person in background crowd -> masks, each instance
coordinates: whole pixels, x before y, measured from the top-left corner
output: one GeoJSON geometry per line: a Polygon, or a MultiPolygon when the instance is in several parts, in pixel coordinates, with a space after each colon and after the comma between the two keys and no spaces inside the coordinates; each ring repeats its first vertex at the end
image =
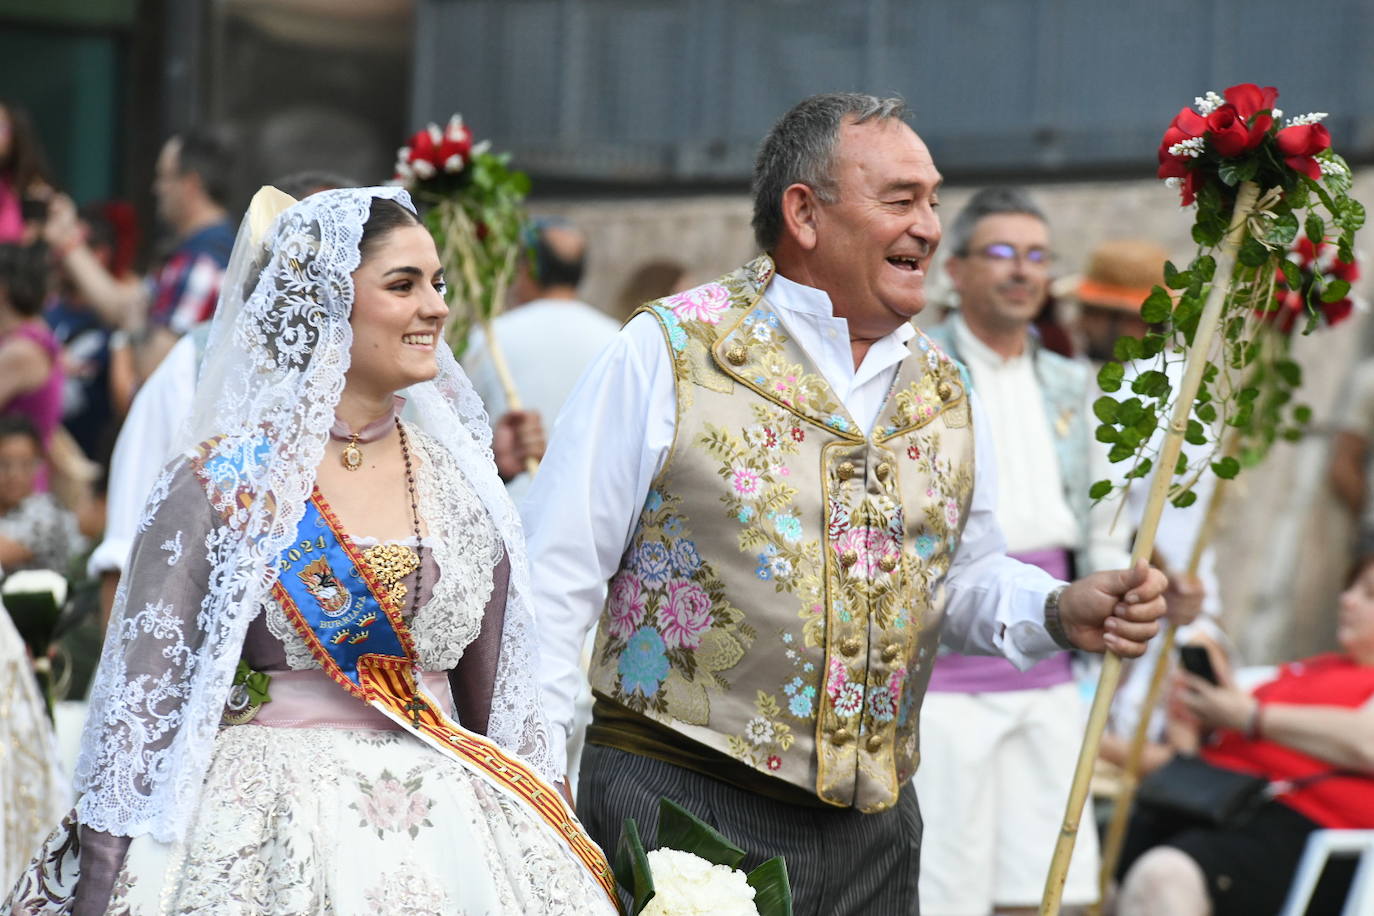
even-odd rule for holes
{"type": "Polygon", "coordinates": [[[1328,482],[1338,501],[1356,524],[1355,556],[1360,559],[1374,555],[1374,521],[1368,496],[1369,466],[1372,454],[1370,446],[1374,438],[1374,359],[1365,359],[1354,368],[1342,411],[1335,421],[1336,431],[1332,441],[1328,482]]]}
{"type": "Polygon", "coordinates": [[[114,339],[112,361],[129,360],[136,380],[146,379],[180,336],[213,314],[223,273],[235,236],[226,211],[235,147],[224,132],[212,129],[196,129],[168,139],[158,158],[153,188],[160,217],[174,235],[173,247],[147,286],[120,280],[105,267],[96,253],[84,243],[71,203],[55,204],[61,211],[45,225],[45,235],[65,273],[107,323],[124,331],[114,339]]]}
{"type": "Polygon", "coordinates": [[[684,290],[687,271],[681,263],[670,260],[653,260],[639,266],[625,282],[616,300],[615,318],[625,322],[644,304],[684,290]]]}
{"type": "MultiPolygon", "coordinates": [[[[124,414],[132,397],[131,379],[113,380],[111,376],[109,346],[112,330],[82,292],[64,273],[58,272],[57,294],[44,311],[44,318],[63,347],[63,365],[66,379],[63,402],[63,423],[85,455],[103,465],[107,463],[117,425],[116,416],[124,414]]],[[[106,214],[118,204],[84,207],[80,219],[83,240],[113,276],[129,276],[130,272],[118,264],[119,242],[114,224],[106,214]]]]}
{"type": "MultiPolygon", "coordinates": [[[[998,482],[997,517],[1011,555],[1062,579],[1130,564],[1122,535],[1111,533],[1112,513],[1093,512],[1087,490],[1107,464],[1092,437],[1089,406],[1097,390],[1088,366],[1048,350],[1033,325],[1046,306],[1052,259],[1049,220],[1026,191],[1014,187],[979,191],[955,217],[944,241],[953,251],[944,264],[961,305],[949,319],[929,331],[930,339],[967,368],[992,430],[998,482]]],[[[921,798],[926,834],[920,884],[922,911],[930,916],[1034,912],[1042,894],[1052,848],[1048,843],[1063,815],[1085,717],[1069,652],[1062,652],[1022,672],[1004,658],[941,652],[935,663],[922,712],[923,755],[914,781],[921,798]]],[[[1080,829],[1063,898],[1071,912],[1097,901],[1097,834],[1090,819],[1080,829]]]]}
{"type": "Polygon", "coordinates": [[[51,176],[37,133],[27,112],[19,106],[0,98],[0,243],[27,243],[35,240],[44,215],[47,202],[52,195],[51,176]]]}
{"type": "MultiPolygon", "coordinates": [[[[1172,729],[1180,753],[1195,753],[1216,767],[1262,776],[1275,784],[1276,794],[1244,818],[1218,826],[1201,825],[1137,805],[1117,874],[1123,877],[1116,916],[1270,916],[1279,912],[1309,836],[1316,829],[1374,830],[1374,557],[1360,563],[1338,604],[1337,635],[1340,651],[1282,665],[1276,678],[1247,693],[1234,687],[1222,655],[1212,655],[1220,686],[1188,673],[1179,675],[1174,717],[1191,730],[1172,729]]],[[[1330,861],[1307,912],[1311,916],[1335,916],[1340,913],[1355,864],[1351,859],[1330,861]]]]}
{"type": "MultiPolygon", "coordinates": [[[[27,418],[38,432],[43,448],[48,447],[61,418],[63,378],[60,344],[39,316],[47,294],[49,274],[46,247],[40,244],[30,245],[0,244],[0,416],[21,416],[27,418]]],[[[44,473],[40,478],[39,489],[46,490],[46,477],[44,473]]]]}
{"type": "Polygon", "coordinates": [[[529,487],[528,474],[524,474],[525,456],[541,457],[545,448],[543,421],[553,422],[581,374],[618,331],[618,324],[610,317],[577,297],[585,266],[587,245],[584,233],[566,220],[546,217],[533,220],[522,233],[525,253],[512,288],[513,305],[491,323],[526,410],[511,414],[481,329],[474,331],[463,364],[493,418],[500,417],[494,432],[496,440],[517,445],[505,449],[511,458],[497,466],[517,505],[529,487]]]}
{"type": "Polygon", "coordinates": [[[0,417],[0,567],[6,572],[34,568],[50,569],[66,574],[71,559],[83,549],[84,541],[79,532],[76,517],[60,505],[52,494],[35,490],[35,484],[44,466],[45,453],[34,425],[23,417],[0,417]]]}
{"type": "Polygon", "coordinates": [[[806,98],[773,125],[754,167],[754,230],[762,255],[719,280],[658,301],[629,321],[582,378],[560,416],[548,456],[523,506],[540,631],[545,702],[555,729],[567,733],[584,673],[580,661],[585,635],[600,618],[590,676],[596,700],[582,765],[578,807],[594,840],[613,846],[628,815],[653,836],[661,797],[710,815],[715,827],[747,851],[746,865],[784,854],[798,916],[917,913],[921,819],[910,777],[919,760],[919,711],[937,644],[1004,655],[1023,667],[1071,646],[1138,656],[1164,612],[1162,575],[1144,568],[1092,574],[1067,586],[1041,569],[1007,558],[995,516],[996,468],[984,409],[955,364],[909,323],[926,306],[925,275],[942,234],[936,208],[942,179],[926,146],[904,121],[904,102],[851,93],[806,98]]]}

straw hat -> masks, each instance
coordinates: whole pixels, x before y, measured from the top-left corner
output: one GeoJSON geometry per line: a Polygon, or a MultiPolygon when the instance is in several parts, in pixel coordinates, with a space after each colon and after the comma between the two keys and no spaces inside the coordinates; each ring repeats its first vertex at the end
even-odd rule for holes
{"type": "Polygon", "coordinates": [[[1061,278],[1055,282],[1052,292],[1059,297],[1076,299],[1081,305],[1121,311],[1138,312],[1154,285],[1164,283],[1163,269],[1168,254],[1161,246],[1149,241],[1129,239],[1104,242],[1092,252],[1086,272],[1061,278]]]}

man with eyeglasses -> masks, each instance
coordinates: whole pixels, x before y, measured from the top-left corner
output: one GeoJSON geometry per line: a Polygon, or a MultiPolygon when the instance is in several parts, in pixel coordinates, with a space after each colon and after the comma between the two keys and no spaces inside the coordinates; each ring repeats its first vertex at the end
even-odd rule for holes
{"type": "MultiPolygon", "coordinates": [[[[964,365],[992,428],[998,486],[996,514],[1011,554],[1066,580],[1097,570],[1128,565],[1123,542],[1109,534],[1110,518],[1090,511],[1089,489],[1097,456],[1087,415],[1091,379],[1089,366],[1049,351],[1033,325],[1046,302],[1052,257],[1048,222],[1036,203],[1020,188],[996,188],[978,192],[955,218],[945,237],[952,252],[945,266],[960,300],[960,310],[931,332],[931,337],[964,365]]],[[[1081,740],[1084,715],[1069,652],[1061,652],[1022,672],[1002,658],[942,653],[935,665],[923,712],[923,762],[915,778],[928,831],[919,885],[924,912],[932,916],[1035,912],[1081,740]]],[[[1090,818],[1081,829],[1063,898],[1070,906],[1096,902],[1097,837],[1090,818]]]]}

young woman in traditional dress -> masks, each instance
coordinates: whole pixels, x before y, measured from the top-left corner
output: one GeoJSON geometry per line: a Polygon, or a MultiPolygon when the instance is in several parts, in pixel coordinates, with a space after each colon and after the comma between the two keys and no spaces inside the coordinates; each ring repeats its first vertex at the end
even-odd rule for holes
{"type": "Polygon", "coordinates": [[[52,837],[16,887],[9,903],[19,913],[69,905],[86,913],[615,913],[609,870],[554,787],[562,754],[549,745],[534,678],[537,662],[523,545],[516,515],[494,470],[484,409],[443,343],[443,275],[434,244],[398,188],[321,192],[266,220],[266,188],[243,223],[224,285],[185,445],[154,488],[115,608],[95,687],[77,775],[81,797],[72,820],[52,837]]]}

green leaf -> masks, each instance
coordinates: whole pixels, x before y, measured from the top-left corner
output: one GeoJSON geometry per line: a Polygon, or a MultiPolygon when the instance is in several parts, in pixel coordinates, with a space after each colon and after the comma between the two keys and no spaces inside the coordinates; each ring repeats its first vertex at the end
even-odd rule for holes
{"type": "Polygon", "coordinates": [[[1167,291],[1163,287],[1155,285],[1141,307],[1141,319],[1151,324],[1159,323],[1168,320],[1173,310],[1173,302],[1167,291]]]}
{"type": "Polygon", "coordinates": [[[1302,383],[1302,369],[1298,363],[1290,359],[1283,359],[1275,363],[1274,367],[1276,372],[1287,385],[1294,388],[1299,387],[1302,383]]]}
{"type": "Polygon", "coordinates": [[[1203,209],[1199,207],[1197,217],[1192,230],[1192,237],[1198,245],[1208,248],[1212,248],[1219,244],[1224,236],[1228,227],[1226,219],[1213,211],[1203,209]]]}
{"type": "Polygon", "coordinates": [[[1195,278],[1204,283],[1209,282],[1214,277],[1216,265],[1215,258],[1210,255],[1201,255],[1194,260],[1191,267],[1191,272],[1195,278]]]}
{"type": "Polygon", "coordinates": [[[1308,240],[1314,244],[1320,244],[1324,238],[1325,230],[1324,222],[1321,216],[1317,213],[1313,211],[1309,211],[1305,221],[1304,231],[1308,240]]]}
{"type": "Polygon", "coordinates": [[[784,859],[780,856],[767,860],[748,873],[746,881],[755,889],[754,905],[760,916],[792,916],[793,911],[789,880],[784,859]]]}
{"type": "Polygon", "coordinates": [[[1203,383],[1210,383],[1216,380],[1221,369],[1214,363],[1209,362],[1203,370],[1202,379],[1203,383]]]}
{"type": "Polygon", "coordinates": [[[1347,297],[1350,291],[1350,284],[1347,280],[1337,279],[1327,283],[1320,296],[1324,303],[1330,303],[1337,302],[1347,297]]]}
{"type": "Polygon", "coordinates": [[[1117,414],[1115,418],[1118,423],[1123,426],[1133,426],[1146,414],[1141,399],[1133,397],[1119,403],[1117,414]]]}
{"type": "Polygon", "coordinates": [[[1092,407],[1094,415],[1104,424],[1112,423],[1117,417],[1119,409],[1118,403],[1113,397],[1103,396],[1094,401],[1092,407]]]}
{"type": "Polygon", "coordinates": [[[1364,205],[1352,198],[1348,198],[1336,222],[1342,229],[1353,232],[1363,227],[1366,219],[1366,211],[1364,205]]]}
{"type": "Polygon", "coordinates": [[[1108,452],[1108,460],[1112,463],[1118,463],[1134,456],[1135,452],[1135,448],[1119,442],[1108,452]]]}
{"type": "Polygon", "coordinates": [[[623,823],[622,833],[616,850],[612,869],[618,883],[630,892],[634,902],[632,913],[639,913],[655,895],[653,880],[645,849],[640,838],[636,821],[632,818],[626,818],[623,823]]]}
{"type": "Polygon", "coordinates": [[[1279,263],[1280,270],[1282,271],[1284,281],[1290,289],[1296,289],[1301,287],[1302,283],[1302,275],[1300,266],[1286,259],[1282,259],[1279,263]]]}
{"type": "Polygon", "coordinates": [[[1304,425],[1310,423],[1313,415],[1313,411],[1309,406],[1303,405],[1297,405],[1293,411],[1293,418],[1294,422],[1304,425]]]}
{"type": "Polygon", "coordinates": [[[1240,390],[1237,396],[1238,402],[1243,404],[1251,402],[1257,399],[1260,393],[1258,388],[1254,386],[1249,386],[1240,390]]]}
{"type": "Polygon", "coordinates": [[[1223,479],[1232,479],[1240,472],[1240,463],[1236,458],[1227,456],[1211,464],[1212,469],[1217,476],[1223,479]]]}
{"type": "Polygon", "coordinates": [[[1113,350],[1113,356],[1115,360],[1125,363],[1139,358],[1144,354],[1140,339],[1130,336],[1122,336],[1116,340],[1113,350]]]}
{"type": "Polygon", "coordinates": [[[1205,430],[1201,423],[1191,418],[1188,422],[1185,434],[1185,441],[1192,445],[1202,446],[1207,444],[1207,438],[1205,430]]]}
{"type": "Polygon", "coordinates": [[[1167,343],[1167,338],[1164,334],[1151,332],[1145,335],[1142,341],[1142,348],[1141,357],[1147,359],[1155,356],[1162,352],[1167,343]]]}
{"type": "Polygon", "coordinates": [[[1244,266],[1254,268],[1264,264],[1270,259],[1270,250],[1260,241],[1252,237],[1247,237],[1241,246],[1237,256],[1238,261],[1244,266]]]}
{"type": "Polygon", "coordinates": [[[1197,500],[1197,496],[1195,492],[1188,490],[1178,494],[1171,499],[1172,504],[1177,508],[1186,508],[1194,504],[1197,500]]]}
{"type": "Polygon", "coordinates": [[[1115,362],[1108,362],[1103,365],[1098,374],[1098,384],[1100,389],[1105,392],[1113,392],[1120,389],[1124,376],[1124,368],[1122,364],[1115,362]]]}
{"type": "Polygon", "coordinates": [[[1108,423],[1104,423],[1096,428],[1095,433],[1095,437],[1096,441],[1108,444],[1117,442],[1119,438],[1119,434],[1116,427],[1108,423]]]}
{"type": "Polygon", "coordinates": [[[1253,179],[1258,169],[1259,163],[1257,157],[1253,156],[1241,161],[1229,160],[1223,161],[1218,170],[1219,176],[1224,183],[1233,187],[1241,183],[1253,179]]]}
{"type": "Polygon", "coordinates": [[[1200,421],[1206,423],[1210,423],[1214,422],[1217,416],[1217,411],[1215,405],[1207,403],[1205,404],[1200,404],[1195,407],[1194,412],[1200,421]]]}
{"type": "Polygon", "coordinates": [[[745,852],[713,828],[681,806],[667,798],[662,798],[660,804],[660,815],[657,839],[658,847],[678,850],[691,853],[715,864],[721,864],[733,869],[738,869],[745,856],[745,852]]]}
{"type": "Polygon", "coordinates": [[[1095,501],[1105,498],[1112,491],[1112,485],[1110,481],[1104,480],[1100,480],[1093,483],[1090,488],[1089,493],[1090,498],[1095,501]]]}
{"type": "Polygon", "coordinates": [[[1170,289],[1181,290],[1187,287],[1191,281],[1191,274],[1187,271],[1179,271],[1172,261],[1166,261],[1164,268],[1164,273],[1165,283],[1170,289]]]}
{"type": "Polygon", "coordinates": [[[1136,393],[1159,399],[1167,396],[1171,389],[1171,383],[1166,373],[1158,370],[1147,370],[1139,375],[1132,383],[1132,390],[1136,393]]]}
{"type": "Polygon", "coordinates": [[[1174,472],[1175,476],[1183,475],[1187,472],[1189,464],[1187,455],[1180,453],[1176,462],[1174,472]]]}
{"type": "Polygon", "coordinates": [[[1285,248],[1291,245],[1296,238],[1299,230],[1299,221],[1296,214],[1291,211],[1282,215],[1275,220],[1269,229],[1267,236],[1268,241],[1285,248]]]}
{"type": "Polygon", "coordinates": [[[1141,460],[1139,464],[1126,475],[1127,479],[1136,479],[1145,477],[1149,473],[1153,466],[1153,460],[1147,457],[1141,460]]]}

